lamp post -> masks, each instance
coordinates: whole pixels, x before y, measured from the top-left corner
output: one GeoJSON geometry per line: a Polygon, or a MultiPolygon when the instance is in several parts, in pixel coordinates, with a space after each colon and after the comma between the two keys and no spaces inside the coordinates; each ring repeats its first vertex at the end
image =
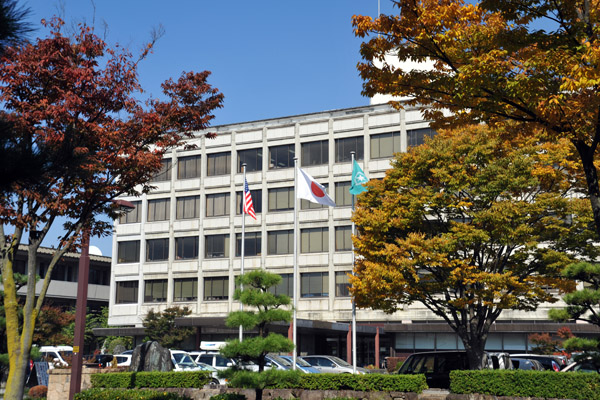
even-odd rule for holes
{"type": "MultiPolygon", "coordinates": [[[[85,324],[86,318],[89,275],[89,266],[90,262],[89,255],[89,244],[90,228],[85,228],[82,238],[81,256],[79,261],[78,278],[74,339],[73,353],[71,367],[71,375],[69,395],[69,400],[73,400],[76,393],[81,392],[82,355],[84,344],[85,324]]],[[[124,200],[113,200],[112,202],[121,210],[125,212],[133,210],[136,206],[132,203],[124,200]]]]}

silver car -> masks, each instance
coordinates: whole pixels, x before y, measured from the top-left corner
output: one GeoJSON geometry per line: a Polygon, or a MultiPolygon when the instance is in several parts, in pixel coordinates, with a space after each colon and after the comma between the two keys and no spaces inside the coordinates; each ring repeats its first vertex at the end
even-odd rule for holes
{"type": "MultiPolygon", "coordinates": [[[[307,356],[302,356],[303,359],[314,367],[318,369],[323,373],[353,373],[353,366],[347,362],[339,358],[334,356],[322,355],[311,355],[307,356]]],[[[366,369],[361,367],[357,367],[356,370],[358,374],[365,374],[370,372],[366,369]]]]}

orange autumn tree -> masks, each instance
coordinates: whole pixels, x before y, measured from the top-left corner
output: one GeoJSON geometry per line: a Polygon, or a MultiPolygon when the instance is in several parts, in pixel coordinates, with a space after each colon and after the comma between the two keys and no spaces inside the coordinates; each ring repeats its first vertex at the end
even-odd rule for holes
{"type": "Polygon", "coordinates": [[[351,291],[359,307],[369,307],[391,313],[411,303],[420,303],[449,325],[462,341],[467,352],[471,369],[481,369],[486,340],[491,326],[505,310],[533,311],[541,303],[559,300],[549,289],[572,290],[573,282],[559,274],[573,259],[573,254],[584,254],[591,259],[599,253],[590,240],[596,234],[586,228],[592,219],[588,200],[571,196],[578,192],[576,175],[572,175],[572,156],[564,138],[556,144],[538,145],[528,134],[518,135],[501,130],[491,130],[484,126],[472,126],[458,130],[441,132],[423,145],[397,155],[383,180],[370,180],[367,192],[360,194],[353,218],[359,232],[353,239],[357,256],[351,291]]]}
{"type": "Polygon", "coordinates": [[[354,16],[353,23],[357,37],[370,38],[361,45],[362,62],[358,67],[364,81],[363,94],[370,96],[381,94],[410,98],[408,103],[428,106],[425,116],[440,126],[479,122],[493,124],[511,120],[531,130],[543,128],[547,140],[555,141],[565,137],[576,149],[585,174],[588,195],[593,210],[596,232],[600,235],[600,189],[595,161],[600,136],[600,0],[565,1],[527,0],[394,0],[398,15],[382,15],[375,20],[366,16],[354,16]]]}
{"type": "MultiPolygon", "coordinates": [[[[137,73],[138,59],[125,49],[109,46],[84,24],[73,37],[61,34],[62,21],[55,19],[48,23],[51,29],[49,36],[31,43],[7,49],[0,65],[0,99],[3,107],[2,118],[11,126],[10,147],[45,163],[35,180],[11,182],[9,190],[0,195],[0,236],[6,239],[0,242],[1,270],[6,318],[6,338],[9,357],[9,372],[4,399],[22,399],[24,379],[37,318],[43,304],[55,265],[67,250],[73,250],[85,230],[94,235],[111,234],[112,225],[99,217],[107,215],[114,218],[119,214],[112,201],[115,197],[149,191],[150,178],[161,169],[161,158],[168,149],[181,143],[198,130],[207,128],[215,109],[222,106],[223,96],[206,82],[210,72],[186,72],[177,80],[167,80],[162,86],[165,100],[152,99],[143,104],[135,98],[141,91],[137,73]],[[35,294],[37,252],[49,229],[63,220],[64,233],[60,237],[51,261],[41,279],[41,291],[35,294]],[[22,309],[23,317],[21,326],[18,317],[19,308],[13,271],[15,253],[25,234],[28,239],[27,290],[22,309]]],[[[151,43],[141,53],[143,59],[151,49],[151,43]]]]}

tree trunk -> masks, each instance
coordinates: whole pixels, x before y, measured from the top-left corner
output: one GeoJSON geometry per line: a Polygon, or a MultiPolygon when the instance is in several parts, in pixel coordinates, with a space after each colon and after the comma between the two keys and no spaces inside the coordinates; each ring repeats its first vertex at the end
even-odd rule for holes
{"type": "Polygon", "coordinates": [[[27,365],[29,362],[29,351],[26,358],[23,354],[19,354],[16,358],[14,363],[10,357],[10,367],[4,395],[5,400],[23,400],[27,365]]]}
{"type": "Polygon", "coordinates": [[[485,346],[487,338],[487,332],[485,333],[470,332],[462,329],[457,332],[464,345],[469,363],[469,368],[473,370],[480,370],[484,368],[485,350],[485,346]]]}
{"type": "Polygon", "coordinates": [[[600,236],[600,189],[598,179],[597,170],[594,164],[594,147],[591,147],[581,140],[574,140],[573,142],[580,156],[580,158],[585,175],[589,198],[591,204],[596,231],[597,235],[600,236]]]}

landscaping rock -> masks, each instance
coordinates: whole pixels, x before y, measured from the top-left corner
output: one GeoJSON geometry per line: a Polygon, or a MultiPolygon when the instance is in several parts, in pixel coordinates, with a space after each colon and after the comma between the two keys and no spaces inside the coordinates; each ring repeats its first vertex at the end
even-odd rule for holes
{"type": "Polygon", "coordinates": [[[132,372],[147,371],[171,371],[173,367],[171,359],[170,351],[161,346],[157,341],[149,341],[138,346],[134,349],[129,370],[132,372]]]}

